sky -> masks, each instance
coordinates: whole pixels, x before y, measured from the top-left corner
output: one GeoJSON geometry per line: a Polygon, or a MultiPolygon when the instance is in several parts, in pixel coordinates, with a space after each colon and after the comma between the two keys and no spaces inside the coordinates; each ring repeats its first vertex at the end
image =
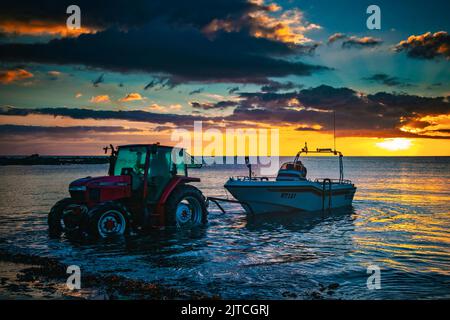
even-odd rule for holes
{"type": "Polygon", "coordinates": [[[194,121],[202,121],[205,129],[279,129],[280,155],[294,155],[306,140],[311,147],[332,147],[335,116],[337,149],[350,156],[450,156],[450,18],[450,1],[437,1],[294,0],[274,1],[252,0],[94,1],[16,1],[3,1],[0,16],[0,155],[99,155],[106,144],[154,143],[175,144],[170,138],[175,129],[192,130],[194,121]],[[368,6],[374,4],[381,9],[381,30],[369,30],[366,24],[368,6]],[[74,3],[81,8],[81,25],[79,29],[68,29],[66,8],[74,3]]]}

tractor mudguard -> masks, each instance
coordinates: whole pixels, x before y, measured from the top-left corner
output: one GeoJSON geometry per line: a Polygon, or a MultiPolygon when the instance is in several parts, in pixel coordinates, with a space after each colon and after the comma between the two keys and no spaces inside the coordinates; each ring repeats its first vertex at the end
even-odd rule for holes
{"type": "Polygon", "coordinates": [[[156,203],[155,213],[158,217],[159,222],[159,226],[164,226],[165,224],[165,204],[168,198],[172,192],[178,185],[191,182],[200,182],[200,178],[189,177],[183,176],[175,176],[168,184],[164,190],[157,204],[156,203]]]}

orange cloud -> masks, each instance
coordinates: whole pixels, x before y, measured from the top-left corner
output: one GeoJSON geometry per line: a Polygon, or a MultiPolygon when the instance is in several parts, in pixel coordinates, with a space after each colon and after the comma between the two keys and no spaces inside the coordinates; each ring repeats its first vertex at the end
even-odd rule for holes
{"type": "Polygon", "coordinates": [[[107,95],[97,95],[99,96],[95,96],[90,99],[90,102],[95,103],[106,103],[110,102],[110,97],[107,95]]]}
{"type": "Polygon", "coordinates": [[[450,137],[450,114],[442,114],[438,115],[432,115],[420,116],[416,118],[404,120],[401,127],[399,128],[401,131],[418,135],[433,137],[450,137]]]}
{"type": "Polygon", "coordinates": [[[52,76],[53,77],[57,77],[61,75],[62,73],[58,71],[48,71],[48,75],[52,76]]]}
{"type": "Polygon", "coordinates": [[[3,84],[10,84],[10,83],[26,79],[31,78],[35,75],[23,69],[15,69],[13,70],[4,70],[0,71],[0,83],[3,84]]]}
{"type": "Polygon", "coordinates": [[[89,27],[82,27],[78,29],[73,29],[67,28],[66,24],[61,24],[61,22],[56,22],[36,20],[26,21],[9,20],[0,21],[0,32],[9,35],[24,35],[37,36],[48,35],[66,37],[76,37],[81,34],[90,33],[95,33],[100,30],[89,27]]]}
{"type": "Polygon", "coordinates": [[[145,99],[145,97],[143,97],[138,93],[130,93],[125,96],[125,97],[120,99],[119,101],[122,102],[136,101],[140,101],[145,99]]]}
{"type": "Polygon", "coordinates": [[[151,111],[164,112],[166,112],[165,107],[157,104],[152,104],[152,105],[148,107],[151,111]]]}
{"type": "Polygon", "coordinates": [[[254,1],[253,3],[259,5],[259,9],[248,12],[242,16],[236,18],[234,17],[223,19],[215,19],[202,29],[206,35],[212,36],[218,31],[222,30],[226,32],[237,32],[243,29],[248,29],[250,34],[257,38],[264,38],[290,44],[298,45],[312,41],[304,35],[308,31],[321,29],[320,25],[306,22],[301,11],[297,9],[287,10],[281,13],[273,14],[283,9],[275,3],[268,6],[264,6],[262,1],[254,1]]]}
{"type": "Polygon", "coordinates": [[[447,32],[443,31],[433,33],[429,32],[421,35],[413,35],[409,36],[407,40],[404,40],[398,43],[393,49],[398,52],[402,51],[406,51],[409,56],[414,58],[431,59],[438,57],[443,57],[448,60],[450,60],[450,36],[447,32]]]}
{"type": "Polygon", "coordinates": [[[178,110],[182,109],[182,105],[180,104],[172,104],[174,105],[170,105],[169,108],[173,110],[178,110]]]}

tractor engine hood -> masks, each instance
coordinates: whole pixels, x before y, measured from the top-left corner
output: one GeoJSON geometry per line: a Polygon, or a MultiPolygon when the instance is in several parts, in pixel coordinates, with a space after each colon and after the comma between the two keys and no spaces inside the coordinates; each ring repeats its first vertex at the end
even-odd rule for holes
{"type": "Polygon", "coordinates": [[[119,176],[110,176],[92,177],[88,177],[77,179],[70,183],[69,189],[83,189],[95,187],[113,187],[130,185],[131,181],[130,176],[124,175],[119,176]]]}
{"type": "Polygon", "coordinates": [[[131,177],[127,175],[122,175],[118,176],[87,177],[75,180],[69,186],[69,191],[72,198],[78,201],[85,202],[89,205],[101,202],[127,198],[131,196],[131,177]]]}

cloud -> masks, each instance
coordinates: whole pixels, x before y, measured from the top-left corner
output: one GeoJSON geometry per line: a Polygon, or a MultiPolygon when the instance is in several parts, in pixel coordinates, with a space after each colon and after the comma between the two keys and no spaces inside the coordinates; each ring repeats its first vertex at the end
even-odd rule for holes
{"type": "Polygon", "coordinates": [[[374,47],[380,45],[382,42],[382,40],[376,38],[370,37],[365,37],[359,38],[355,36],[351,36],[346,40],[343,41],[342,46],[344,48],[359,48],[374,47]]]}
{"type": "MultiPolygon", "coordinates": [[[[302,130],[311,130],[329,132],[333,129],[333,111],[336,111],[336,121],[340,136],[389,137],[426,137],[435,136],[430,129],[423,131],[405,130],[405,125],[418,118],[434,115],[436,116],[449,114],[450,104],[444,97],[422,97],[414,95],[381,92],[369,95],[347,88],[337,88],[323,85],[318,87],[306,89],[296,92],[275,93],[271,92],[256,92],[240,93],[240,97],[232,114],[226,117],[225,121],[240,123],[250,122],[254,125],[268,124],[278,126],[294,126],[302,130]]],[[[443,134],[441,129],[440,138],[450,138],[450,135],[443,134]]],[[[424,126],[429,127],[428,121],[424,126]]]]}
{"type": "MultiPolygon", "coordinates": [[[[276,7],[241,0],[213,1],[200,0],[195,2],[177,1],[166,2],[165,1],[137,1],[131,4],[127,1],[119,1],[113,6],[103,6],[85,1],[77,3],[87,14],[83,16],[83,25],[99,28],[99,32],[82,34],[77,37],[60,38],[44,43],[14,43],[10,41],[0,45],[0,60],[7,62],[31,62],[65,65],[84,65],[88,67],[123,72],[146,72],[171,80],[165,84],[172,86],[188,82],[267,83],[269,77],[280,77],[292,75],[305,76],[328,69],[326,67],[307,64],[289,58],[303,52],[309,53],[316,45],[304,44],[303,32],[319,28],[315,25],[306,23],[298,10],[278,10],[274,19],[272,16],[276,7]],[[212,22],[229,20],[232,25],[241,23],[240,17],[248,17],[248,21],[241,26],[228,31],[220,27],[214,31],[206,31],[212,22]]],[[[17,9],[17,5],[6,4],[2,9],[1,17],[14,17],[26,22],[34,18],[49,21],[61,21],[61,14],[54,6],[45,1],[40,8],[35,2],[25,1],[23,7],[28,9],[24,13],[17,9]]],[[[153,88],[158,82],[146,84],[146,89],[153,88]]],[[[92,82],[96,86],[104,80],[100,78],[92,82]]]]}
{"type": "Polygon", "coordinates": [[[44,36],[49,35],[49,36],[72,37],[76,37],[82,34],[93,33],[99,31],[98,29],[86,27],[81,27],[77,29],[69,29],[65,24],[65,19],[58,21],[49,21],[32,19],[28,21],[24,21],[13,19],[0,20],[0,32],[4,34],[4,36],[10,37],[23,36],[44,36]]]}
{"type": "Polygon", "coordinates": [[[0,71],[0,84],[9,84],[34,77],[35,76],[31,73],[23,69],[17,68],[19,69],[1,70],[0,71]]]}
{"type": "Polygon", "coordinates": [[[415,85],[403,81],[397,77],[387,75],[387,74],[382,73],[378,73],[371,76],[370,77],[362,78],[364,80],[370,81],[382,84],[391,87],[397,86],[398,87],[411,87],[415,85]]]}
{"type": "Polygon", "coordinates": [[[0,125],[0,134],[5,135],[48,135],[52,136],[59,135],[68,135],[92,133],[135,133],[143,131],[139,129],[130,128],[126,128],[119,126],[75,126],[65,127],[51,126],[53,127],[45,126],[36,126],[16,125],[6,124],[4,125],[0,125]]]}
{"type": "Polygon", "coordinates": [[[223,110],[230,107],[236,106],[236,102],[234,101],[220,101],[215,103],[207,102],[199,103],[201,102],[197,102],[193,101],[195,102],[190,102],[190,104],[193,108],[197,109],[210,110],[216,109],[217,110],[223,110]]]}
{"type": "Polygon", "coordinates": [[[219,110],[230,108],[230,113],[222,115],[212,114],[177,114],[169,112],[171,108],[162,106],[152,108],[157,112],[138,110],[121,111],[60,108],[50,108],[28,109],[9,107],[0,108],[0,114],[4,123],[9,116],[25,116],[33,114],[68,117],[81,120],[86,119],[106,120],[111,119],[152,123],[164,127],[189,127],[196,121],[201,120],[209,126],[224,125],[228,127],[259,126],[271,126],[328,133],[333,131],[333,111],[336,111],[336,124],[340,136],[393,138],[398,137],[423,137],[450,138],[448,131],[450,127],[450,103],[446,97],[427,97],[405,94],[381,92],[368,94],[348,88],[338,88],[322,85],[317,87],[287,92],[240,92],[236,100],[223,100],[215,102],[190,102],[194,111],[219,110]]]}
{"type": "Polygon", "coordinates": [[[50,80],[56,80],[63,74],[59,71],[51,70],[53,71],[48,71],[47,74],[49,76],[50,80]]]}
{"type": "Polygon", "coordinates": [[[195,90],[194,90],[190,92],[189,91],[189,95],[192,95],[201,93],[206,89],[202,88],[200,88],[195,90]]]}
{"type": "Polygon", "coordinates": [[[275,4],[266,6],[262,3],[252,9],[240,15],[227,17],[226,19],[215,19],[203,28],[203,32],[208,35],[215,35],[218,31],[231,32],[238,32],[242,30],[247,30],[250,35],[257,38],[263,38],[282,42],[296,47],[302,51],[307,52],[315,51],[316,45],[304,45],[312,41],[304,35],[311,30],[320,30],[321,26],[311,23],[305,21],[303,13],[297,9],[293,9],[282,11],[281,7],[275,4]]]}
{"type": "Polygon", "coordinates": [[[129,93],[124,97],[118,100],[121,102],[139,101],[141,101],[145,99],[145,97],[143,97],[138,93],[129,93]]]}
{"type": "Polygon", "coordinates": [[[80,120],[87,119],[104,120],[111,119],[141,122],[145,122],[157,124],[163,124],[172,123],[178,125],[192,124],[195,120],[208,120],[209,118],[199,115],[198,116],[174,114],[167,114],[157,113],[140,110],[119,111],[109,110],[95,110],[83,108],[66,108],[62,107],[56,108],[41,108],[31,109],[8,107],[0,107],[0,115],[8,116],[25,116],[34,114],[67,117],[80,120]]]}
{"type": "Polygon", "coordinates": [[[98,87],[98,85],[104,82],[104,74],[101,74],[99,77],[93,80],[92,79],[92,83],[94,87],[98,87]]]}
{"type": "Polygon", "coordinates": [[[327,44],[330,45],[338,41],[342,41],[341,48],[369,48],[381,45],[383,41],[379,39],[373,37],[365,36],[366,37],[349,36],[342,33],[335,33],[328,38],[327,44]]]}
{"type": "Polygon", "coordinates": [[[341,33],[336,33],[332,35],[328,38],[328,40],[327,44],[329,45],[339,40],[347,38],[347,36],[345,34],[341,33]]]}
{"type": "Polygon", "coordinates": [[[290,81],[282,83],[280,82],[274,81],[270,81],[269,83],[261,87],[261,91],[266,92],[273,92],[290,90],[298,88],[298,89],[303,87],[304,86],[300,84],[296,84],[290,81]]]}
{"type": "Polygon", "coordinates": [[[228,92],[229,94],[233,94],[240,90],[240,88],[236,86],[237,87],[232,87],[228,88],[228,92]]]}
{"type": "Polygon", "coordinates": [[[162,106],[157,104],[153,104],[148,107],[149,110],[154,111],[164,112],[166,111],[164,106],[162,106]]]}
{"type": "Polygon", "coordinates": [[[422,59],[429,59],[444,58],[448,60],[450,59],[450,35],[444,31],[440,31],[435,33],[428,32],[424,34],[420,35],[413,35],[397,44],[394,48],[395,52],[400,52],[405,51],[409,57],[413,58],[422,59]]]}
{"type": "Polygon", "coordinates": [[[90,101],[92,103],[107,103],[111,102],[109,95],[99,95],[91,98],[90,101]]]}

